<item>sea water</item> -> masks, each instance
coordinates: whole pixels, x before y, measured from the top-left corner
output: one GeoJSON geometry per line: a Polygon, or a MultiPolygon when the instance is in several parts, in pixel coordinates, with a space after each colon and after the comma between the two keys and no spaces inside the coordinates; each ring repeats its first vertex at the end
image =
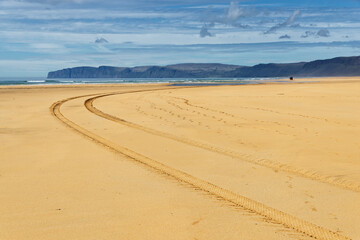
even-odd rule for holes
{"type": "Polygon", "coordinates": [[[117,83],[121,84],[132,83],[167,83],[178,86],[197,85],[224,85],[255,84],[267,82],[274,82],[278,81],[278,78],[72,78],[66,79],[58,78],[50,79],[42,77],[16,77],[18,78],[10,77],[0,77],[0,85],[43,85],[66,84],[66,85],[73,84],[113,84],[117,83]]]}

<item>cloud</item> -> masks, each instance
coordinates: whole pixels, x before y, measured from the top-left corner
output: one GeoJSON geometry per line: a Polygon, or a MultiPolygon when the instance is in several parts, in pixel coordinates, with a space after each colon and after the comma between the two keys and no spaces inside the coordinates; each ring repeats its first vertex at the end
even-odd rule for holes
{"type": "MultiPolygon", "coordinates": [[[[99,52],[88,43],[91,51],[78,51],[84,47],[83,43],[68,46],[69,53],[55,53],[50,50],[46,53],[39,54],[37,49],[34,49],[32,45],[26,45],[29,51],[34,52],[34,54],[27,54],[25,59],[22,57],[14,59],[14,55],[18,55],[18,51],[7,52],[11,58],[5,56],[4,51],[0,56],[0,70],[1,76],[12,76],[16,77],[23,76],[46,76],[47,72],[53,70],[76,66],[88,66],[111,65],[115,66],[158,65],[165,65],[182,62],[215,62],[244,65],[253,65],[261,62],[265,63],[274,62],[295,62],[329,58],[337,56],[352,56],[354,53],[354,47],[360,50],[360,41],[326,42],[328,43],[320,42],[313,43],[309,42],[281,41],[270,43],[222,44],[173,45],[168,43],[164,45],[146,45],[135,47],[123,46],[117,50],[112,52],[99,52]],[[18,70],[19,66],[23,66],[20,72],[18,70]],[[218,54],[202,54],[216,52],[218,54]],[[333,51],[328,50],[333,47],[333,51]],[[159,56],[154,59],[154,55],[159,56]],[[174,54],[178,57],[173,58],[174,54]]],[[[84,40],[89,39],[89,36],[85,36],[84,40]]]]}
{"type": "Polygon", "coordinates": [[[292,14],[287,20],[272,27],[270,29],[265,32],[265,34],[274,33],[279,29],[286,27],[294,23],[294,22],[301,14],[300,10],[297,10],[292,13],[292,14]]]}
{"type": "Polygon", "coordinates": [[[301,34],[301,38],[305,38],[313,36],[314,37],[330,37],[330,31],[327,29],[321,29],[316,32],[317,31],[306,31],[302,36],[301,34]]]}
{"type": "Polygon", "coordinates": [[[301,38],[306,38],[312,36],[313,36],[317,33],[313,31],[306,31],[302,36],[301,34],[301,38]]]}
{"type": "Polygon", "coordinates": [[[322,37],[329,37],[330,35],[330,33],[328,29],[321,29],[317,32],[317,36],[322,37]]]}
{"type": "Polygon", "coordinates": [[[108,43],[108,40],[104,39],[106,38],[100,37],[102,38],[97,38],[95,41],[95,43],[100,44],[108,43]]]}
{"type": "Polygon", "coordinates": [[[235,23],[239,18],[244,17],[249,15],[249,12],[245,10],[242,8],[240,8],[237,2],[231,2],[226,15],[225,14],[224,22],[226,22],[229,24],[235,23]]]}
{"type": "Polygon", "coordinates": [[[289,26],[292,28],[300,28],[301,26],[301,25],[297,23],[298,24],[293,24],[289,26]]]}
{"type": "Polygon", "coordinates": [[[201,29],[200,32],[200,37],[202,37],[203,38],[209,36],[207,37],[211,37],[215,36],[215,35],[209,32],[209,28],[213,27],[214,25],[214,23],[210,24],[204,24],[201,29]]]}
{"type": "Polygon", "coordinates": [[[249,25],[245,25],[238,22],[239,19],[254,16],[258,14],[258,12],[257,11],[239,7],[238,2],[231,2],[226,14],[214,20],[216,21],[216,22],[234,26],[235,27],[245,28],[249,25]]]}
{"type": "Polygon", "coordinates": [[[280,36],[279,39],[288,39],[292,38],[288,35],[287,34],[280,36]]]}
{"type": "Polygon", "coordinates": [[[239,22],[239,19],[254,16],[258,14],[258,11],[243,8],[239,8],[238,2],[231,1],[229,7],[225,13],[219,16],[213,15],[211,15],[207,16],[207,20],[204,22],[208,22],[203,25],[200,31],[200,36],[203,37],[210,36],[214,36],[214,34],[212,34],[208,31],[209,29],[210,28],[214,27],[215,23],[221,24],[228,25],[239,28],[247,28],[250,26],[239,22]]]}
{"type": "Polygon", "coordinates": [[[37,3],[44,4],[56,5],[59,4],[70,3],[81,4],[85,2],[89,2],[86,0],[16,0],[14,1],[23,2],[37,3]]]}

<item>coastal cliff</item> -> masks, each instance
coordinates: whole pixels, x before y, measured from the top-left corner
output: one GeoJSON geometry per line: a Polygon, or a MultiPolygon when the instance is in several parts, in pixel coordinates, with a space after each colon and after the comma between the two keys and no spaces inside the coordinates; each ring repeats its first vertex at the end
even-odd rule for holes
{"type": "Polygon", "coordinates": [[[81,67],[69,68],[51,72],[48,73],[48,78],[188,78],[227,77],[286,77],[290,76],[309,77],[344,76],[360,76],[360,56],[354,57],[340,57],[329,59],[306,62],[279,64],[274,63],[264,64],[260,64],[250,67],[246,66],[232,65],[213,63],[188,63],[163,66],[157,66],[123,67],[102,66],[98,67],[81,67]]]}

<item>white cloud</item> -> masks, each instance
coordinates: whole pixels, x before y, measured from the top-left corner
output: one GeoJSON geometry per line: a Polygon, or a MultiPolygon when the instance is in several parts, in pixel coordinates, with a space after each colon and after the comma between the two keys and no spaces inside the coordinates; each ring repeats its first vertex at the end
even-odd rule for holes
{"type": "Polygon", "coordinates": [[[203,37],[210,36],[214,36],[216,35],[211,33],[210,34],[209,29],[214,27],[216,23],[217,24],[221,24],[234,27],[241,28],[245,28],[249,27],[249,26],[238,21],[240,20],[240,19],[248,17],[257,15],[259,13],[250,9],[240,8],[237,2],[235,2],[231,1],[229,6],[225,14],[217,15],[212,15],[212,14],[206,17],[206,22],[208,22],[209,23],[204,23],[200,31],[200,36],[203,37]]]}
{"type": "Polygon", "coordinates": [[[295,10],[290,17],[283,22],[280,23],[272,27],[268,30],[265,33],[265,34],[274,33],[278,30],[282,28],[286,27],[294,23],[294,22],[301,14],[300,10],[295,10]]]}

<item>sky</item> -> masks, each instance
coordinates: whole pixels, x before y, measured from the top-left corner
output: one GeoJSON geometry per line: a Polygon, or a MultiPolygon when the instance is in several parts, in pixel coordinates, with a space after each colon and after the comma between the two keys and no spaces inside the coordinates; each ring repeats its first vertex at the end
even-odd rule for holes
{"type": "Polygon", "coordinates": [[[0,77],[35,77],[46,76],[49,71],[78,66],[124,66],[129,67],[143,65],[165,65],[179,63],[219,63],[251,66],[256,64],[273,62],[278,63],[308,61],[343,56],[360,56],[360,0],[304,0],[300,1],[288,0],[249,0],[245,1],[207,0],[28,0],[0,0],[0,77]]]}

